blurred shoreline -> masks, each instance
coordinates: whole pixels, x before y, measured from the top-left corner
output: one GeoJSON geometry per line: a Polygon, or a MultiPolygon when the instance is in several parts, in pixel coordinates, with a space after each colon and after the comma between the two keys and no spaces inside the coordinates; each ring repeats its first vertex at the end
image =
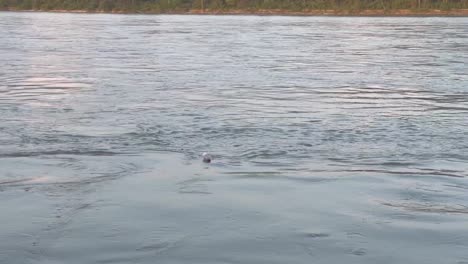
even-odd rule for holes
{"type": "Polygon", "coordinates": [[[189,15],[249,15],[272,16],[359,16],[406,17],[404,16],[413,17],[417,16],[424,17],[438,16],[449,17],[468,17],[468,9],[454,9],[450,10],[430,9],[400,9],[390,10],[378,9],[356,10],[313,10],[295,11],[280,9],[275,9],[243,10],[239,9],[225,10],[213,10],[207,9],[203,10],[197,9],[193,9],[186,11],[176,11],[154,12],[136,11],[132,12],[124,11],[100,11],[55,9],[49,10],[32,10],[12,9],[0,10],[0,11],[21,12],[41,12],[64,13],[83,13],[128,14],[166,14],[189,15]]]}

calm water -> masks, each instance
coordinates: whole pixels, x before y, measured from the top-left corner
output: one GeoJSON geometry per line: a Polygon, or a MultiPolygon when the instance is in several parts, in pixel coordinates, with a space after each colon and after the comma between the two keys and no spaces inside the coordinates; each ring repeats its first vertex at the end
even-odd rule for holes
{"type": "Polygon", "coordinates": [[[95,15],[31,13],[0,13],[0,263],[77,263],[397,263],[468,264],[468,18],[379,18],[95,15]],[[216,158],[212,164],[202,164],[201,152],[209,152],[216,158]]]}

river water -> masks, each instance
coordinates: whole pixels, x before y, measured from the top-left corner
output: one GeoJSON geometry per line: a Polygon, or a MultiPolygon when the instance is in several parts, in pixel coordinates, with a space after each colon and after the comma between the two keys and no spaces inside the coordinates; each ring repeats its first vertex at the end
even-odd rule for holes
{"type": "Polygon", "coordinates": [[[257,16],[166,16],[29,13],[0,13],[0,263],[18,264],[91,263],[417,263],[468,263],[468,18],[263,17],[257,16]],[[204,164],[199,155],[208,151],[215,158],[211,164],[204,164]]]}

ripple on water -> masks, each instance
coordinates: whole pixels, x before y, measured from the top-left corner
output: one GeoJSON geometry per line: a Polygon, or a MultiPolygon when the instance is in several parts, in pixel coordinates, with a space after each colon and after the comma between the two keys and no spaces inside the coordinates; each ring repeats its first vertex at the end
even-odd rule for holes
{"type": "Polygon", "coordinates": [[[72,79],[61,77],[47,77],[49,78],[41,77],[31,77],[33,78],[19,79],[6,79],[3,87],[1,87],[0,91],[2,102],[28,102],[39,105],[41,103],[45,106],[52,106],[46,102],[48,102],[60,100],[67,96],[69,96],[75,92],[82,91],[90,88],[90,83],[80,82],[75,81],[72,79]]]}
{"type": "Polygon", "coordinates": [[[468,24],[465,18],[359,18],[309,17],[97,15],[0,12],[0,146],[0,207],[4,221],[0,230],[0,262],[141,263],[235,263],[335,263],[466,263],[467,179],[468,142],[468,81],[466,73],[468,24]],[[213,164],[203,164],[199,157],[205,151],[215,156],[213,164]]]}

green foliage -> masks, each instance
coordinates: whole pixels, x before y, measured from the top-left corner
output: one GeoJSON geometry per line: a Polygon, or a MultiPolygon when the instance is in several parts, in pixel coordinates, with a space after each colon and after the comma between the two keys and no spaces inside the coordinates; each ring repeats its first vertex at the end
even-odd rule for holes
{"type": "Polygon", "coordinates": [[[441,9],[445,10],[454,9],[468,9],[468,0],[0,0],[0,9],[7,10],[82,10],[104,12],[143,12],[148,13],[181,12],[193,9],[218,10],[267,10],[277,9],[293,11],[316,10],[348,10],[383,9],[387,10],[400,9],[441,9]]]}

